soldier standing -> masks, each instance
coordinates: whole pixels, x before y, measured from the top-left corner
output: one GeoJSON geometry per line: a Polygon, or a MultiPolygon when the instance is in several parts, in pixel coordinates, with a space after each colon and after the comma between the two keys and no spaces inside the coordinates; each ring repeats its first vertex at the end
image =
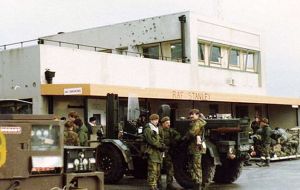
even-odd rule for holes
{"type": "Polygon", "coordinates": [[[260,122],[261,132],[260,131],[261,138],[262,150],[261,161],[262,163],[257,165],[259,165],[261,167],[269,166],[270,160],[270,153],[271,135],[272,130],[271,127],[269,125],[268,119],[266,118],[262,118],[260,122]]]}
{"type": "Polygon", "coordinates": [[[147,144],[146,153],[148,157],[148,183],[150,187],[150,190],[157,190],[157,186],[158,180],[160,176],[161,165],[163,160],[162,153],[165,149],[165,145],[162,142],[162,138],[160,133],[159,135],[158,121],[159,123],[159,116],[156,114],[151,114],[149,118],[150,122],[146,124],[143,134],[144,134],[145,140],[147,144]]]}
{"type": "Polygon", "coordinates": [[[73,122],[72,121],[68,121],[65,123],[64,140],[64,145],[75,146],[79,146],[79,138],[77,133],[73,131],[75,126],[73,122]]]}
{"type": "Polygon", "coordinates": [[[169,190],[174,190],[178,189],[173,185],[173,181],[174,171],[172,159],[172,151],[177,142],[180,140],[180,134],[174,129],[170,128],[170,118],[168,117],[163,117],[161,120],[162,131],[163,135],[163,141],[167,148],[163,159],[163,165],[166,170],[166,180],[167,184],[166,189],[169,190]]]}
{"type": "Polygon", "coordinates": [[[195,190],[201,190],[202,180],[202,170],[201,161],[202,155],[204,152],[202,145],[202,139],[204,132],[204,126],[206,125],[206,121],[202,118],[201,118],[199,114],[204,115],[200,113],[198,109],[191,109],[189,113],[190,118],[192,122],[190,128],[187,132],[183,138],[183,140],[187,140],[188,142],[188,152],[191,156],[192,158],[190,164],[189,162],[191,177],[195,184],[193,188],[195,190]]]}
{"type": "Polygon", "coordinates": [[[256,115],[254,122],[253,120],[250,126],[253,131],[253,134],[256,134],[257,131],[260,127],[260,118],[257,116],[256,115]]]}

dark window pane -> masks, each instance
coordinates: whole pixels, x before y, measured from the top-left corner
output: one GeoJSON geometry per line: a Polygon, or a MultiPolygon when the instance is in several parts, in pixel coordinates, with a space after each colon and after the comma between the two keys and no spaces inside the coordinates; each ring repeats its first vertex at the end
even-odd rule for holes
{"type": "Polygon", "coordinates": [[[231,50],[230,53],[230,64],[236,66],[238,66],[240,64],[239,61],[239,51],[237,50],[231,50]]]}
{"type": "Polygon", "coordinates": [[[211,49],[211,59],[210,61],[214,62],[218,62],[218,63],[220,62],[221,54],[221,48],[217,46],[213,46],[211,49]]]}
{"type": "Polygon", "coordinates": [[[201,43],[198,43],[198,60],[203,61],[205,60],[205,56],[204,58],[205,52],[205,48],[204,50],[205,46],[205,45],[201,43]]]}
{"type": "Polygon", "coordinates": [[[171,44],[171,59],[174,60],[181,60],[182,56],[182,44],[180,43],[174,43],[176,44],[171,44]]]}
{"type": "Polygon", "coordinates": [[[153,46],[151,47],[144,47],[143,50],[143,54],[145,58],[159,59],[159,46],[153,46]]]}

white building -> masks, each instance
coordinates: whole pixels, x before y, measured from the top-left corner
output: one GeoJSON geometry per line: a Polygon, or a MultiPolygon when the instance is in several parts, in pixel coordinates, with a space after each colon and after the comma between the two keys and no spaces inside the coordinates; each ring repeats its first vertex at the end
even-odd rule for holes
{"type": "MultiPolygon", "coordinates": [[[[171,103],[176,109],[177,115],[186,115],[188,109],[195,107],[200,109],[204,114],[229,113],[237,117],[260,115],[269,117],[271,122],[272,126],[290,128],[298,125],[300,99],[293,97],[277,97],[267,91],[265,76],[264,51],[262,41],[263,36],[258,32],[247,31],[242,28],[234,28],[219,21],[202,18],[192,12],[183,12],[174,14],[161,16],[101,27],[44,37],[40,38],[39,44],[10,49],[16,46],[2,46],[4,50],[0,52],[0,99],[24,99],[33,102],[32,113],[53,113],[60,116],[66,116],[67,112],[71,110],[77,111],[86,118],[95,115],[101,119],[101,123],[105,126],[105,97],[107,93],[115,93],[124,98],[120,98],[120,113],[123,117],[126,110],[126,97],[135,96],[142,98],[141,104],[155,112],[161,103],[171,103]],[[52,84],[47,84],[45,77],[45,70],[50,70],[56,72],[52,84]]],[[[3,103],[0,109],[5,110],[3,103]]]]}

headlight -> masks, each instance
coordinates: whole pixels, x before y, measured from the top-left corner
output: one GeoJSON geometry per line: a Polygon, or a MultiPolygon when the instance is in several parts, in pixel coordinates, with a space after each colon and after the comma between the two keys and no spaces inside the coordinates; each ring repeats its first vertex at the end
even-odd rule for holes
{"type": "Polygon", "coordinates": [[[48,130],[44,130],[43,132],[43,136],[46,137],[50,136],[49,135],[49,131],[48,130]]]}
{"type": "Polygon", "coordinates": [[[37,136],[40,137],[42,136],[42,131],[41,130],[37,130],[36,133],[37,136]]]}
{"type": "Polygon", "coordinates": [[[82,165],[87,165],[88,163],[88,161],[85,157],[82,162],[84,164],[82,165]]]}
{"type": "Polygon", "coordinates": [[[80,164],[80,163],[79,159],[75,159],[74,161],[74,165],[77,166],[80,164]]]}

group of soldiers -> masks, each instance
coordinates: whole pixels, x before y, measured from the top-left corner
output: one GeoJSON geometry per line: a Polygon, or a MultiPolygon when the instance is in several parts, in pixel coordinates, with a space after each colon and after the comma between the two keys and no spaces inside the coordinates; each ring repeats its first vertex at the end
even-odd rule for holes
{"type": "Polygon", "coordinates": [[[90,137],[90,136],[93,132],[93,127],[96,126],[96,119],[97,118],[93,117],[90,118],[87,126],[85,126],[81,118],[80,118],[78,113],[74,111],[70,111],[68,115],[68,119],[64,124],[65,128],[64,133],[64,145],[71,146],[88,146],[88,141],[90,137]]]}
{"type": "Polygon", "coordinates": [[[147,146],[145,153],[146,153],[148,160],[148,178],[147,178],[150,190],[157,190],[162,188],[161,179],[161,170],[162,166],[165,168],[167,176],[167,190],[181,189],[175,187],[173,183],[174,170],[172,160],[173,153],[174,147],[178,145],[182,140],[188,142],[188,152],[191,156],[190,167],[190,173],[195,184],[193,188],[195,190],[200,190],[202,187],[202,176],[201,157],[204,152],[203,141],[204,126],[206,125],[206,121],[201,117],[202,115],[198,109],[192,109],[189,113],[189,117],[191,120],[191,124],[189,129],[186,134],[182,137],[176,130],[170,127],[170,117],[163,117],[160,121],[159,115],[155,114],[150,115],[149,121],[144,128],[143,133],[147,146]]]}
{"type": "MultiPolygon", "coordinates": [[[[268,130],[263,130],[260,126],[260,124],[264,124],[267,120],[263,118],[264,119],[257,118],[252,122],[251,127],[253,131],[252,139],[254,140],[254,150],[256,155],[254,156],[260,156],[263,158],[266,151],[264,150],[267,149],[268,151],[268,156],[275,157],[273,158],[279,157],[283,157],[288,156],[295,155],[298,153],[299,141],[299,128],[294,128],[287,130],[286,130],[282,128],[275,128],[273,131],[270,127],[265,129],[267,129],[268,130]]],[[[263,164],[263,166],[267,166],[270,164],[266,163],[268,164],[263,164]]],[[[266,160],[268,160],[268,157],[266,157],[266,160]]],[[[268,125],[268,123],[265,124],[268,125]]],[[[265,161],[268,162],[270,161],[265,161]]]]}

